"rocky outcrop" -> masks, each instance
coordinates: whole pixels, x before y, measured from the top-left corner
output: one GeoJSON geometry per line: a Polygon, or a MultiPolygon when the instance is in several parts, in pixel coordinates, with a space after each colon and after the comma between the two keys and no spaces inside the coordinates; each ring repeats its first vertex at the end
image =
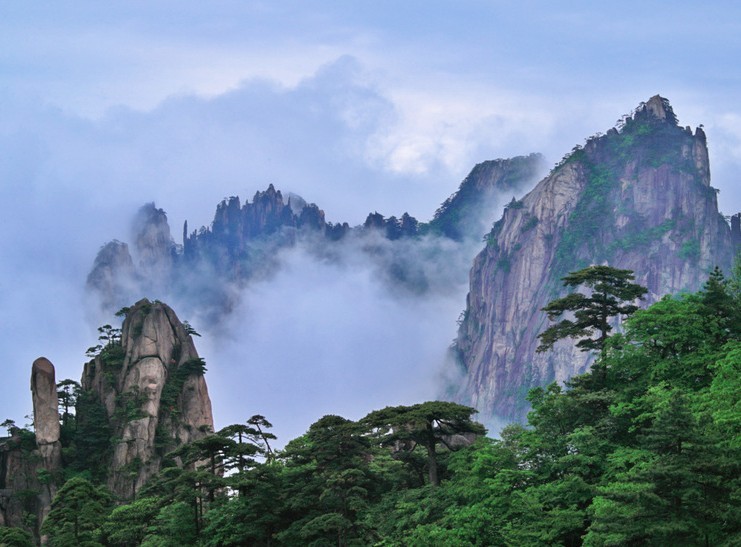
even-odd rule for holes
{"type": "Polygon", "coordinates": [[[38,499],[38,522],[42,523],[51,508],[51,503],[56,492],[56,476],[62,468],[62,449],[60,438],[59,405],[54,365],[46,358],[40,356],[32,365],[31,386],[34,416],[34,426],[37,449],[39,453],[41,466],[47,473],[48,480],[40,481],[38,499]]]}
{"type": "Polygon", "coordinates": [[[214,427],[210,400],[204,377],[205,367],[196,350],[189,330],[177,317],[173,310],[163,303],[141,300],[125,312],[126,316],[119,339],[114,333],[95,359],[86,364],[81,383],[83,392],[90,393],[104,406],[115,441],[110,458],[108,486],[117,496],[130,499],[146,481],[159,470],[162,458],[167,452],[181,445],[206,436],[214,427]]]}
{"type": "Polygon", "coordinates": [[[134,239],[134,245],[139,264],[138,272],[143,278],[155,283],[166,283],[172,268],[172,264],[175,253],[175,245],[171,235],[166,213],[161,209],[156,208],[155,203],[148,203],[139,209],[132,226],[134,239]]]}
{"type": "Polygon", "coordinates": [[[57,390],[54,365],[47,358],[41,357],[32,362],[31,385],[35,433],[16,427],[10,427],[11,437],[0,440],[0,525],[14,526],[29,529],[38,537],[41,525],[51,509],[51,504],[62,467],[62,459],[57,390]]]}
{"type": "Polygon", "coordinates": [[[138,276],[127,244],[114,239],[102,247],[96,256],[92,269],[87,278],[87,287],[94,287],[97,294],[101,300],[101,307],[106,310],[115,310],[132,301],[132,288],[138,284],[138,276]]]}
{"type": "Polygon", "coordinates": [[[20,527],[37,531],[50,506],[50,493],[45,485],[41,484],[37,471],[40,455],[33,439],[29,432],[16,428],[12,428],[10,437],[0,439],[0,525],[20,527]]]}
{"type": "Polygon", "coordinates": [[[537,335],[547,327],[547,317],[540,309],[551,300],[564,294],[560,279],[567,273],[594,263],[634,270],[637,282],[650,289],[645,305],[665,294],[699,288],[715,264],[728,269],[734,252],[730,228],[718,211],[715,191],[710,185],[710,173],[705,133],[700,129],[680,128],[669,102],[656,95],[606,134],[590,138],[584,147],[577,147],[521,201],[512,201],[488,235],[486,248],[476,257],[470,276],[470,291],[455,347],[464,375],[457,392],[460,400],[479,409],[483,415],[522,420],[527,409],[525,396],[529,388],[555,380],[561,382],[587,369],[591,356],[575,350],[572,341],[561,341],[549,353],[536,353],[537,335]]]}
{"type": "Polygon", "coordinates": [[[59,407],[54,366],[48,359],[41,357],[34,361],[32,367],[31,384],[36,442],[42,455],[44,466],[50,470],[57,470],[61,465],[61,457],[59,407]]]}
{"type": "Polygon", "coordinates": [[[436,212],[433,219],[429,224],[429,232],[441,234],[458,241],[468,238],[479,240],[483,234],[487,232],[493,221],[492,210],[497,211],[492,202],[500,202],[502,197],[508,199],[514,195],[519,196],[533,184],[546,171],[544,159],[539,153],[505,159],[490,160],[477,164],[463,181],[458,190],[445,201],[436,212]]]}

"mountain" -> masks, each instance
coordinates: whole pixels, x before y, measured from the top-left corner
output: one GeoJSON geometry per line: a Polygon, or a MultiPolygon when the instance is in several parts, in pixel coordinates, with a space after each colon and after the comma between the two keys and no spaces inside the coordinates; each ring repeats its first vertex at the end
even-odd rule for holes
{"type": "Polygon", "coordinates": [[[218,203],[212,224],[190,232],[184,223],[182,246],[174,243],[165,211],[150,203],[141,208],[134,219],[131,245],[113,240],[100,249],[86,284],[99,299],[103,309],[110,312],[146,294],[170,301],[184,302],[213,321],[228,313],[238,298],[239,288],[252,281],[270,278],[280,267],[280,251],[300,246],[321,259],[341,260],[342,252],[358,251],[368,258],[378,274],[394,287],[421,294],[441,281],[431,278],[416,250],[425,247],[425,260],[429,259],[429,240],[439,241],[434,250],[436,254],[446,254],[446,263],[460,263],[460,278],[464,280],[475,247],[494,219],[492,204],[503,196],[520,195],[542,173],[543,159],[537,153],[527,156],[483,162],[475,167],[452,196],[439,208],[431,222],[423,224],[408,214],[387,217],[377,212],[369,214],[362,226],[351,227],[347,224],[326,222],[324,210],[294,194],[284,195],[272,185],[243,204],[239,197],[233,196],[218,203]],[[464,244],[467,255],[460,255],[464,244]]]}
{"type": "Polygon", "coordinates": [[[738,216],[733,218],[733,232],[717,208],[716,191],[711,185],[706,135],[701,128],[680,127],[669,101],[656,95],[606,133],[589,138],[584,147],[576,146],[524,199],[512,201],[486,237],[487,245],[475,259],[470,275],[470,291],[454,348],[463,376],[456,388],[458,399],[477,407],[484,415],[510,419],[523,419],[528,407],[525,398],[529,389],[556,380],[561,382],[587,369],[593,356],[575,350],[572,340],[561,341],[548,353],[536,353],[537,335],[549,326],[542,308],[550,301],[565,294],[561,281],[562,276],[591,264],[603,264],[635,271],[636,282],[650,289],[644,306],[665,294],[698,289],[716,264],[728,272],[741,235],[738,216]]]}
{"type": "Polygon", "coordinates": [[[9,437],[0,438],[0,526],[27,526],[28,522],[42,522],[49,512],[52,500],[57,491],[56,480],[62,467],[62,455],[61,434],[58,411],[58,400],[54,366],[48,359],[41,357],[33,362],[31,369],[31,386],[35,433],[16,427],[12,421],[5,421],[2,426],[8,428],[9,437]]]}
{"type": "Polygon", "coordinates": [[[526,156],[486,161],[476,165],[460,185],[459,189],[442,204],[427,227],[430,232],[443,235],[457,241],[461,241],[474,235],[478,238],[483,225],[485,232],[494,219],[491,218],[492,202],[503,196],[507,197],[508,192],[519,195],[522,190],[522,182],[536,179],[544,170],[545,159],[539,154],[531,154],[526,156]]]}
{"type": "Polygon", "coordinates": [[[140,487],[159,471],[165,455],[181,446],[203,438],[214,431],[211,403],[204,377],[205,365],[197,352],[192,339],[193,329],[186,323],[182,323],[171,308],[164,303],[142,300],[120,312],[126,317],[120,330],[107,325],[99,329],[102,343],[88,350],[94,357],[85,365],[80,385],[70,380],[56,383],[54,366],[47,358],[39,358],[32,364],[31,385],[34,414],[34,432],[6,423],[11,436],[0,439],[0,524],[32,529],[38,537],[41,524],[49,512],[57,487],[75,474],[84,473],[100,483],[105,483],[118,500],[132,499],[140,487]]]}
{"type": "MultiPolygon", "coordinates": [[[[93,412],[97,411],[116,443],[102,451],[101,460],[105,461],[105,472],[110,490],[120,498],[130,498],[159,469],[163,455],[179,446],[204,437],[214,430],[211,403],[204,377],[205,364],[198,354],[192,339],[192,328],[180,321],[172,309],[164,303],[144,299],[120,312],[126,316],[119,336],[103,326],[106,343],[95,357],[84,366],[80,391],[87,399],[88,414],[78,417],[83,429],[89,427],[94,429],[93,412]]],[[[93,430],[88,437],[95,437],[93,430]]]]}

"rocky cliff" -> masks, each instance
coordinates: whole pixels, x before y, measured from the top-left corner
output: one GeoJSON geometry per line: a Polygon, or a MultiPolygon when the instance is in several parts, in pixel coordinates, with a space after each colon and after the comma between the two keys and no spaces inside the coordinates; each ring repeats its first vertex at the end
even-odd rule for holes
{"type": "MultiPolygon", "coordinates": [[[[100,455],[109,459],[107,482],[112,492],[123,498],[130,498],[160,467],[162,457],[169,451],[181,445],[206,436],[214,427],[210,400],[204,377],[205,367],[195,348],[189,327],[181,323],[172,309],[163,303],[142,300],[124,311],[126,316],[119,336],[115,329],[106,329],[105,344],[96,357],[85,365],[81,386],[83,395],[104,408],[114,445],[100,455]]],[[[81,416],[82,422],[89,421],[91,416],[81,416]]]]}
{"type": "Polygon", "coordinates": [[[60,440],[60,429],[57,390],[54,365],[47,358],[41,357],[33,361],[31,375],[31,389],[34,414],[34,433],[11,425],[9,429],[10,438],[0,439],[0,526],[6,525],[27,528],[38,537],[41,524],[50,511],[52,499],[56,493],[62,467],[62,448],[60,440]]]}
{"type": "Polygon", "coordinates": [[[64,472],[89,474],[95,481],[106,482],[118,499],[131,499],[142,485],[159,470],[163,457],[182,445],[207,436],[214,428],[210,399],[204,377],[205,363],[198,355],[192,339],[193,328],[179,320],[173,310],[163,303],[142,300],[121,312],[127,315],[120,330],[107,325],[100,329],[102,344],[89,350],[98,354],[85,365],[79,391],[73,390],[77,414],[68,414],[70,399],[64,403],[64,428],[60,425],[59,392],[69,380],[56,384],[54,365],[47,359],[42,357],[33,362],[31,376],[31,387],[34,415],[34,432],[7,422],[10,437],[0,438],[0,526],[13,526],[29,530],[40,540],[39,530],[50,509],[57,487],[64,479],[64,472]]]}
{"type": "Polygon", "coordinates": [[[507,199],[521,195],[525,181],[534,181],[545,172],[545,160],[539,153],[526,156],[486,161],[476,165],[462,183],[457,191],[446,200],[436,212],[428,227],[430,232],[442,234],[457,241],[472,237],[478,240],[486,233],[494,220],[491,211],[497,207],[491,207],[503,197],[507,199]]]}
{"type": "Polygon", "coordinates": [[[731,229],[717,210],[716,191],[711,185],[706,137],[702,129],[681,128],[668,101],[656,95],[604,134],[590,138],[584,147],[576,147],[524,199],[511,202],[486,238],[487,245],[476,258],[470,274],[470,291],[455,348],[464,375],[458,390],[458,399],[477,407],[484,415],[521,420],[527,410],[525,398],[528,389],[555,380],[561,382],[587,369],[591,356],[575,350],[572,341],[559,342],[550,353],[536,353],[537,335],[547,327],[547,317],[540,309],[552,299],[564,295],[560,280],[566,273],[596,263],[635,271],[636,281],[650,289],[644,305],[668,293],[699,288],[715,265],[728,269],[735,251],[731,229]]]}

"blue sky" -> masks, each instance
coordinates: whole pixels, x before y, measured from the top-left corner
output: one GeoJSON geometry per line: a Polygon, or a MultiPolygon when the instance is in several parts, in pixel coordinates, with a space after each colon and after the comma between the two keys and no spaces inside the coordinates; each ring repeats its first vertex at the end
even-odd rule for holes
{"type": "Polygon", "coordinates": [[[129,220],[138,206],[150,200],[167,210],[175,235],[187,218],[191,228],[210,223],[216,203],[230,194],[248,198],[271,183],[321,205],[329,220],[361,223],[368,211],[399,215],[406,211],[425,221],[478,161],[542,151],[551,165],[591,134],[609,129],[620,116],[658,92],[671,100],[682,126],[704,124],[708,137],[714,186],[720,189],[720,209],[728,214],[741,210],[741,80],[741,9],[736,2],[619,2],[330,2],[156,1],[118,2],[7,2],[0,4],[0,209],[4,234],[0,246],[0,348],[4,354],[5,386],[14,386],[0,398],[0,415],[19,418],[31,408],[25,388],[32,360],[43,353],[56,363],[62,377],[79,375],[84,350],[95,337],[82,300],[83,281],[98,247],[112,238],[128,239],[129,220]]]}

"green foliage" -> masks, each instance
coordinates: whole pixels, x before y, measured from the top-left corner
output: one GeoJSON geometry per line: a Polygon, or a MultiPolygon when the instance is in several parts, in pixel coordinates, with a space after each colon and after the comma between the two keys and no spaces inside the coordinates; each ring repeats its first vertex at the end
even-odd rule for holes
{"type": "MultiPolygon", "coordinates": [[[[201,376],[205,374],[206,370],[206,362],[201,358],[195,358],[184,362],[178,366],[169,367],[167,379],[162,391],[160,399],[160,409],[162,413],[159,420],[160,424],[165,424],[167,420],[178,416],[180,412],[179,403],[179,399],[186,381],[192,376],[201,376]]],[[[172,441],[166,434],[164,426],[156,431],[155,443],[160,452],[163,456],[168,450],[174,448],[172,441]]]]}
{"type": "Polygon", "coordinates": [[[200,337],[201,336],[192,326],[187,320],[182,322],[184,328],[187,335],[194,336],[200,337]]]}
{"type": "Polygon", "coordinates": [[[17,429],[16,424],[14,420],[7,418],[9,419],[5,419],[1,424],[0,422],[0,427],[6,428],[7,429],[7,433],[10,437],[12,435],[14,430],[17,429]]]}
{"type": "Polygon", "coordinates": [[[527,232],[531,230],[536,227],[539,221],[537,217],[535,216],[529,216],[523,225],[521,230],[523,233],[527,232]]]}
{"type": "Polygon", "coordinates": [[[30,454],[37,449],[36,436],[34,432],[26,428],[14,428],[12,431],[13,433],[17,433],[21,450],[26,454],[30,454]]]}
{"type": "Polygon", "coordinates": [[[0,526],[0,547],[35,547],[35,542],[32,535],[28,531],[15,527],[8,527],[0,526]]]}
{"type": "Polygon", "coordinates": [[[407,450],[411,450],[419,444],[427,451],[427,466],[429,481],[432,486],[439,486],[437,446],[442,445],[451,450],[452,436],[465,434],[482,435],[486,433],[483,426],[471,420],[471,416],[478,411],[472,408],[450,402],[434,401],[410,406],[389,407],[373,412],[364,418],[363,422],[376,433],[382,445],[408,446],[407,450]]]}
{"type": "Polygon", "coordinates": [[[691,239],[683,242],[678,252],[678,256],[684,260],[695,261],[699,259],[701,250],[699,241],[695,239],[691,239]]]}
{"type": "Polygon", "coordinates": [[[100,545],[101,533],[101,527],[108,513],[111,502],[111,495],[102,487],[95,488],[92,483],[80,477],[72,478],[60,488],[52,503],[51,510],[44,522],[41,531],[49,537],[49,543],[52,547],[76,545],[100,545]]]}
{"type": "Polygon", "coordinates": [[[104,482],[107,476],[112,447],[111,440],[112,432],[105,406],[100,401],[94,391],[81,391],[77,398],[76,410],[77,422],[77,428],[74,435],[74,459],[70,464],[71,469],[78,472],[87,471],[93,480],[98,483],[104,482]]]}
{"type": "MultiPolygon", "coordinates": [[[[530,390],[529,426],[511,425],[502,431],[500,440],[481,437],[458,443],[462,433],[482,434],[483,428],[471,420],[473,408],[438,401],[380,409],[357,422],[333,415],[324,416],[277,454],[271,450],[270,422],[258,415],[184,446],[164,459],[171,461],[137,494],[141,497],[108,513],[107,497],[82,478],[70,480],[59,492],[47,525],[53,544],[260,546],[289,545],[475,545],[479,546],[540,545],[737,545],[741,532],[741,266],[730,281],[716,270],[699,293],[666,298],[626,319],[624,333],[609,337],[591,371],[566,383],[530,390]],[[78,518],[77,538],[72,524],[78,518]],[[430,472],[437,465],[437,480],[430,472]]],[[[195,363],[187,368],[197,374],[195,363]]]]}
{"type": "Polygon", "coordinates": [[[612,216],[610,193],[617,185],[619,181],[613,169],[606,165],[585,160],[584,164],[586,172],[587,182],[579,197],[579,201],[570,216],[555,253],[556,270],[563,272],[579,263],[578,254],[579,247],[586,245],[589,249],[591,256],[600,256],[599,243],[595,236],[612,216]]]}
{"type": "Polygon", "coordinates": [[[187,545],[197,545],[199,532],[194,520],[194,507],[182,501],[176,501],[161,508],[149,530],[150,534],[142,542],[142,547],[179,547],[187,545]]]}
{"type": "Polygon", "coordinates": [[[140,545],[150,533],[150,529],[160,510],[161,500],[154,498],[140,498],[128,504],[117,507],[111,512],[102,526],[102,530],[106,545],[126,547],[133,545],[140,545]]]}
{"type": "MultiPolygon", "coordinates": [[[[619,211],[613,208],[620,185],[620,178],[626,171],[626,165],[631,164],[630,171],[637,172],[648,169],[664,168],[693,176],[699,192],[708,191],[701,180],[691,156],[681,151],[694,145],[694,137],[675,124],[657,119],[645,112],[638,112],[625,120],[618,129],[589,139],[585,147],[576,147],[556,166],[556,170],[572,165],[585,176],[586,183],[569,218],[555,252],[555,269],[559,277],[572,269],[585,266],[584,256],[597,263],[611,259],[616,249],[633,250],[644,247],[659,239],[672,228],[668,221],[656,226],[646,226],[644,219],[634,216],[622,230],[615,241],[613,234],[605,234],[605,226],[615,226],[614,218],[619,211]]],[[[697,241],[686,241],[679,254],[683,259],[692,260],[700,255],[697,241]]],[[[687,237],[695,237],[688,232],[687,237]]]]}
{"type": "Polygon", "coordinates": [[[133,386],[129,391],[117,395],[115,408],[116,408],[112,417],[116,428],[124,424],[147,416],[141,408],[147,400],[146,394],[141,393],[138,386],[133,386]]]}
{"type": "Polygon", "coordinates": [[[525,203],[520,200],[516,200],[514,196],[511,201],[506,205],[505,204],[505,209],[514,209],[512,210],[520,209],[524,208],[524,204],[525,203]]]}
{"type": "Polygon", "coordinates": [[[616,316],[629,316],[639,308],[629,303],[642,297],[647,292],[646,288],[630,282],[634,279],[632,271],[613,268],[606,266],[592,266],[572,273],[563,278],[564,287],[585,286],[592,290],[589,296],[575,292],[551,302],[543,309],[552,321],[565,313],[573,313],[574,319],[563,319],[540,334],[541,343],[537,349],[538,352],[549,350],[558,340],[565,338],[581,338],[576,345],[583,350],[602,350],[612,329],[609,320],[616,316]],[[595,339],[591,338],[596,330],[600,336],[595,339]]]}

